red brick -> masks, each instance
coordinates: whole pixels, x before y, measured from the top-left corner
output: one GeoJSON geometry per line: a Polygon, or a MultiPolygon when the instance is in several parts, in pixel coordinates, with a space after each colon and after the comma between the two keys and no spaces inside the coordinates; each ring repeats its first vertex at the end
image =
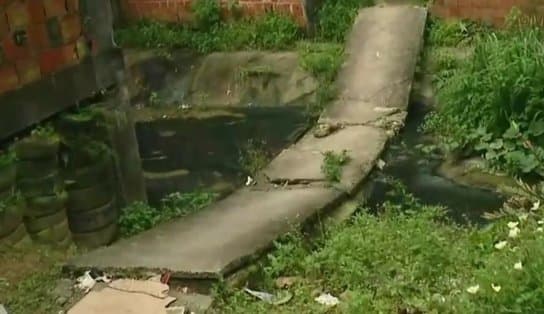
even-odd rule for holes
{"type": "Polygon", "coordinates": [[[29,58],[29,59],[20,60],[16,62],[16,69],[18,76],[20,84],[23,85],[37,80],[41,77],[40,66],[38,62],[34,59],[29,58]]]}
{"type": "Polygon", "coordinates": [[[24,28],[28,24],[29,20],[29,16],[25,2],[15,1],[6,7],[6,12],[8,23],[10,30],[14,30],[24,28]]]}
{"type": "Polygon", "coordinates": [[[70,44],[65,46],[57,48],[53,48],[45,51],[40,55],[40,68],[42,75],[46,75],[57,71],[69,65],[76,63],[78,59],[75,44],[70,44]]]}
{"type": "Polygon", "coordinates": [[[79,11],[79,1],[81,0],[66,0],[66,7],[69,13],[74,13],[79,11]]]}
{"type": "Polygon", "coordinates": [[[43,23],[46,21],[46,17],[45,8],[43,2],[43,0],[27,0],[27,7],[30,18],[32,23],[43,23]]]}
{"type": "Polygon", "coordinates": [[[19,81],[15,67],[16,66],[10,65],[2,65],[4,66],[0,66],[0,94],[17,88],[19,85],[19,81]]]}
{"type": "Polygon", "coordinates": [[[43,4],[45,9],[45,13],[47,18],[53,17],[57,17],[65,15],[67,13],[65,0],[43,0],[43,4]]]}
{"type": "Polygon", "coordinates": [[[74,42],[81,34],[82,29],[81,26],[80,18],[78,14],[71,14],[66,16],[61,20],[60,25],[63,42],[67,43],[74,42]]]}
{"type": "Polygon", "coordinates": [[[45,23],[38,24],[32,24],[28,26],[27,30],[29,45],[32,49],[37,50],[42,50],[51,47],[47,30],[47,27],[45,23]]]}
{"type": "Polygon", "coordinates": [[[28,57],[29,53],[27,45],[18,46],[14,41],[12,34],[8,35],[10,36],[5,36],[3,40],[2,41],[2,46],[4,54],[6,60],[11,61],[13,61],[21,59],[28,57]]]}

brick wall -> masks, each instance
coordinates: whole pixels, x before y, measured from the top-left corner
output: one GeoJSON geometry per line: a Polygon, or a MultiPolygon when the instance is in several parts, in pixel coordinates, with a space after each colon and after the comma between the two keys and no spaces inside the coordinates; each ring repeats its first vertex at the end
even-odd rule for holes
{"type": "Polygon", "coordinates": [[[25,85],[38,80],[71,65],[75,65],[89,53],[90,44],[82,34],[82,27],[79,4],[80,0],[0,0],[0,94],[17,89],[25,85]]]}
{"type": "MultiPolygon", "coordinates": [[[[191,20],[191,3],[199,0],[121,0],[121,5],[124,17],[130,20],[149,19],[170,22],[185,22],[191,20]]],[[[308,23],[304,4],[306,0],[237,0],[237,5],[243,16],[256,16],[271,11],[288,14],[294,17],[302,26],[308,23]]],[[[230,0],[219,0],[226,14],[228,14],[229,3],[234,2],[230,0]]]]}
{"type": "Polygon", "coordinates": [[[544,17],[544,0],[436,0],[431,10],[434,14],[444,18],[459,18],[476,20],[491,23],[495,25],[501,25],[514,6],[529,14],[544,17]]]}

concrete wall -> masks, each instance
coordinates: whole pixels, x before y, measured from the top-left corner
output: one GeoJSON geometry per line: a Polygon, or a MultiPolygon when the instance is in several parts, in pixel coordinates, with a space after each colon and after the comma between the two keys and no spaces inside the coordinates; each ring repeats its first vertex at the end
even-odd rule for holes
{"type": "Polygon", "coordinates": [[[536,15],[544,18],[544,0],[436,0],[432,8],[432,13],[444,18],[459,18],[476,20],[491,23],[495,25],[501,25],[504,21],[506,16],[509,14],[513,7],[517,7],[521,9],[525,12],[532,15],[536,15]]]}
{"type": "MultiPolygon", "coordinates": [[[[185,22],[191,20],[191,5],[195,0],[120,0],[124,16],[127,20],[150,19],[169,22],[185,22]]],[[[308,21],[305,6],[305,0],[240,0],[236,1],[228,0],[218,0],[222,5],[226,14],[229,15],[229,3],[237,3],[237,7],[244,16],[258,16],[270,11],[278,12],[288,14],[292,16],[302,25],[306,25],[308,21]]]]}
{"type": "Polygon", "coordinates": [[[114,71],[122,68],[121,54],[113,48],[112,29],[113,18],[110,0],[0,0],[0,139],[7,137],[64,109],[102,89],[115,83],[114,71]]]}

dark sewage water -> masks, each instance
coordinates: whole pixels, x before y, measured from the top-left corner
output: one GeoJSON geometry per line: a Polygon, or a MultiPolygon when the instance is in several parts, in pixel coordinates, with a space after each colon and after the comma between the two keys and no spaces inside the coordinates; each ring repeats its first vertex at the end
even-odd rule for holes
{"type": "Polygon", "coordinates": [[[485,212],[489,212],[499,209],[504,201],[503,197],[495,192],[479,188],[462,185],[438,175],[436,170],[443,161],[439,158],[424,154],[417,146],[421,144],[430,144],[429,140],[419,130],[429,109],[425,104],[416,102],[410,105],[406,126],[398,137],[391,144],[383,157],[385,164],[383,170],[376,173],[373,179],[374,187],[370,198],[366,203],[372,208],[376,208],[388,198],[387,194],[392,188],[389,178],[395,179],[403,183],[408,192],[425,204],[442,206],[447,208],[448,214],[454,221],[461,223],[483,224],[486,220],[481,217],[485,212]]]}

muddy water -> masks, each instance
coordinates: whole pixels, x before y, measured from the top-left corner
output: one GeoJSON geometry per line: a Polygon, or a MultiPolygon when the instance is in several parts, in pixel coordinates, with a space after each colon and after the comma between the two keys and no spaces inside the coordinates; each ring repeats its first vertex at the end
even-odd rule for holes
{"type": "Polygon", "coordinates": [[[371,207],[375,208],[387,198],[386,193],[392,189],[387,180],[387,176],[400,180],[406,187],[409,192],[426,204],[443,206],[447,207],[449,215],[455,220],[461,223],[469,221],[473,223],[483,223],[484,219],[480,216],[486,212],[495,210],[501,207],[503,200],[501,196],[492,191],[461,185],[439,175],[436,170],[442,161],[439,157],[433,157],[423,153],[416,147],[420,144],[429,144],[429,140],[424,137],[418,130],[419,126],[423,123],[424,118],[429,109],[423,103],[413,103],[410,107],[407,123],[402,133],[390,146],[384,157],[386,164],[383,170],[377,174],[374,179],[374,190],[368,202],[371,207]]]}

